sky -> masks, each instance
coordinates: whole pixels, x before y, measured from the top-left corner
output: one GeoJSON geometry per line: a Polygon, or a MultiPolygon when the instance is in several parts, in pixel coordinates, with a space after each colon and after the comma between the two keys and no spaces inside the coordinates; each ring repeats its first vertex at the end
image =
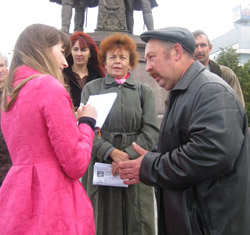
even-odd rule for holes
{"type": "MultiPolygon", "coordinates": [[[[154,24],[156,29],[171,26],[185,27],[192,31],[199,29],[203,30],[209,37],[212,40],[220,36],[233,28],[233,18],[232,9],[241,3],[241,0],[156,0],[159,6],[153,9],[154,24]]],[[[8,54],[12,50],[19,35],[27,26],[36,23],[40,23],[50,25],[60,29],[61,27],[61,5],[44,0],[1,0],[0,7],[0,49],[4,54],[8,54]]],[[[93,8],[89,8],[88,11],[87,25],[84,30],[86,33],[95,31],[97,21],[98,7],[93,8]]],[[[135,35],[140,35],[142,32],[147,30],[143,25],[142,11],[134,11],[134,18],[135,23],[134,32],[135,35]]],[[[73,29],[73,16],[70,31],[71,33],[73,29]]]]}

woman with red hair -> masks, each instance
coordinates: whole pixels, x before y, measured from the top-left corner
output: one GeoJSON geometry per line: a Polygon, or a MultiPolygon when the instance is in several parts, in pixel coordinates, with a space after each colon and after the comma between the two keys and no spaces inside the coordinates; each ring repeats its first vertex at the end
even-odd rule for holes
{"type": "Polygon", "coordinates": [[[98,51],[98,48],[92,37],[87,34],[83,32],[76,32],[70,37],[72,45],[71,53],[67,59],[69,67],[64,69],[65,79],[70,88],[70,92],[74,107],[77,108],[80,106],[81,92],[86,83],[97,78],[104,77],[104,70],[98,61],[97,55],[98,51]]]}

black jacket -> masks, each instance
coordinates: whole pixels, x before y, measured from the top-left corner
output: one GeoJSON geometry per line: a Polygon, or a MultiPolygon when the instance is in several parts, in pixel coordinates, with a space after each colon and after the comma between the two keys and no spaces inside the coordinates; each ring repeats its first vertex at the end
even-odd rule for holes
{"type": "Polygon", "coordinates": [[[157,153],[149,152],[144,158],[141,166],[140,179],[143,183],[156,187],[159,217],[159,235],[250,235],[250,141],[247,116],[239,100],[228,84],[214,74],[208,71],[197,60],[178,82],[170,93],[168,109],[162,122],[157,153]]]}
{"type": "MultiPolygon", "coordinates": [[[[74,107],[76,108],[79,107],[81,98],[81,94],[82,90],[77,81],[74,75],[74,73],[71,66],[63,70],[66,83],[68,84],[70,89],[70,93],[74,107]]],[[[101,76],[98,71],[91,69],[93,68],[88,68],[89,75],[88,75],[86,83],[88,83],[88,82],[101,77],[101,76]]]]}

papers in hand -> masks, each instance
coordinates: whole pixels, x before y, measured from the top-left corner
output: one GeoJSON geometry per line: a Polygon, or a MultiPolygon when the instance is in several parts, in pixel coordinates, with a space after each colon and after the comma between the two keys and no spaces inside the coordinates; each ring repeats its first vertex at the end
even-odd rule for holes
{"type": "Polygon", "coordinates": [[[111,186],[118,187],[128,187],[128,185],[123,184],[123,180],[120,179],[120,175],[118,174],[117,176],[113,176],[111,170],[111,164],[101,163],[97,163],[97,161],[94,165],[93,185],[111,186]]]}
{"type": "Polygon", "coordinates": [[[117,93],[113,92],[115,93],[111,93],[96,95],[90,95],[88,100],[87,103],[92,105],[96,108],[97,112],[97,116],[96,123],[95,127],[102,128],[103,125],[117,97],[117,93]]]}

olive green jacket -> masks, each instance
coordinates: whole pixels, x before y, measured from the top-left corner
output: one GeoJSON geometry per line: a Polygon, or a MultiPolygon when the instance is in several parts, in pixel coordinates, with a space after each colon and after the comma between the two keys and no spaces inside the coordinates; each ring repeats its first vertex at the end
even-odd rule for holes
{"type": "Polygon", "coordinates": [[[245,106],[245,104],[243,94],[238,77],[237,76],[231,69],[225,66],[221,65],[220,65],[212,60],[209,60],[209,64],[210,72],[217,74],[217,75],[225,80],[233,89],[240,100],[243,106],[244,108],[245,106]]]}
{"type": "Polygon", "coordinates": [[[96,134],[94,141],[94,145],[92,155],[100,161],[106,160],[103,158],[108,150],[112,147],[122,150],[129,154],[132,159],[138,158],[138,154],[132,148],[131,144],[134,140],[139,145],[147,150],[152,150],[158,140],[159,126],[157,115],[153,90],[148,85],[144,84],[142,86],[142,103],[141,101],[138,82],[137,83],[131,75],[123,85],[119,84],[118,85],[112,77],[108,76],[105,78],[101,78],[86,85],[82,92],[81,102],[86,103],[88,99],[89,95],[103,94],[113,92],[117,92],[117,98],[111,110],[111,111],[104,124],[101,131],[101,138],[96,134]]]}
{"type": "Polygon", "coordinates": [[[96,134],[93,147],[92,156],[88,170],[82,179],[82,182],[91,201],[93,206],[95,219],[96,231],[96,235],[150,235],[155,234],[154,211],[154,199],[153,188],[142,184],[132,185],[127,188],[103,186],[95,186],[92,184],[93,178],[93,166],[95,162],[111,163],[112,159],[109,157],[109,153],[115,148],[122,150],[128,153],[132,159],[138,158],[138,154],[132,149],[131,144],[134,141],[147,150],[152,151],[158,139],[159,131],[159,127],[153,90],[148,85],[142,84],[142,98],[140,97],[139,86],[131,75],[124,84],[117,84],[113,78],[108,75],[104,78],[97,79],[87,83],[82,92],[81,102],[85,104],[88,99],[89,95],[95,95],[113,92],[117,92],[117,98],[101,130],[101,138],[96,134]]]}

